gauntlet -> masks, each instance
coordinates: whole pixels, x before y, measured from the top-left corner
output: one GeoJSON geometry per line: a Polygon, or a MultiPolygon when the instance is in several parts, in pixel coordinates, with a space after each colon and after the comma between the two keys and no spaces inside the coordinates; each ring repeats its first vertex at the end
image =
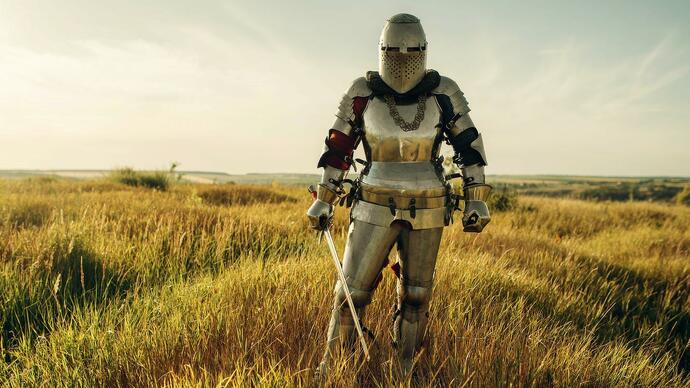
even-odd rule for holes
{"type": "Polygon", "coordinates": [[[333,215],[334,205],[338,198],[338,194],[325,185],[320,183],[316,192],[316,197],[313,203],[307,211],[307,216],[309,220],[311,228],[318,230],[323,230],[327,228],[331,225],[333,215]]]}
{"type": "Polygon", "coordinates": [[[486,202],[492,189],[491,185],[481,184],[476,184],[464,187],[465,206],[462,220],[463,226],[463,231],[468,232],[477,233],[481,232],[484,228],[491,220],[489,211],[486,202]]]}

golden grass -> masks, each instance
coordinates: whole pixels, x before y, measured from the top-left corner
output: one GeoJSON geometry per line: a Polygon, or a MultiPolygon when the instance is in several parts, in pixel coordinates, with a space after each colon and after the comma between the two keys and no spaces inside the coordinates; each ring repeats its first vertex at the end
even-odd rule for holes
{"type": "MultiPolygon", "coordinates": [[[[98,181],[0,181],[0,355],[0,379],[11,385],[230,385],[307,385],[322,354],[335,277],[325,248],[307,228],[304,212],[311,201],[304,188],[184,185],[162,192],[98,181]]],[[[440,254],[431,309],[428,347],[422,352],[414,382],[396,380],[391,343],[394,278],[388,270],[364,319],[377,336],[370,364],[347,354],[336,359],[328,383],[349,386],[430,385],[515,386],[688,386],[690,365],[690,208],[648,203],[593,203],[571,200],[521,198],[519,208],[494,214],[494,221],[482,235],[463,234],[458,224],[446,229],[440,254]]],[[[348,213],[339,208],[334,233],[342,250],[348,213]]]]}

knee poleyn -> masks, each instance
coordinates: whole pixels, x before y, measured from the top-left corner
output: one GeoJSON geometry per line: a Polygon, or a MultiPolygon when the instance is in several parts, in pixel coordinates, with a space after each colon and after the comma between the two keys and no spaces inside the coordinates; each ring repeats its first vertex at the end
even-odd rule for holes
{"type": "Polygon", "coordinates": [[[424,306],[428,304],[431,296],[431,287],[404,286],[401,291],[402,291],[401,300],[403,304],[414,307],[420,307],[424,306]]]}
{"type": "MultiPolygon", "coordinates": [[[[355,288],[350,285],[348,285],[351,297],[355,308],[360,308],[368,305],[371,301],[372,296],[370,291],[366,291],[355,288]]],[[[347,303],[344,291],[339,282],[337,282],[335,292],[335,306],[341,309],[347,307],[347,303]]]]}

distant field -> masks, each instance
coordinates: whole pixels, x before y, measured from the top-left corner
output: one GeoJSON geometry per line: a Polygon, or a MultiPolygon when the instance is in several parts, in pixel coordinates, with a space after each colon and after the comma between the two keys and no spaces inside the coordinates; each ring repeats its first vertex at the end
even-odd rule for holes
{"type": "MultiPolygon", "coordinates": [[[[690,205],[690,178],[682,177],[598,177],[576,176],[538,175],[489,175],[487,180],[498,189],[509,189],[523,195],[594,200],[626,201],[630,200],[664,202],[675,202],[690,205]]],[[[181,182],[190,183],[281,184],[306,186],[319,181],[320,176],[316,174],[261,173],[249,174],[229,174],[218,172],[188,171],[175,172],[181,177],[181,182]]],[[[0,170],[0,178],[11,179],[42,176],[49,176],[79,179],[90,179],[101,178],[109,174],[110,170],[0,170]]]]}
{"type": "MultiPolygon", "coordinates": [[[[35,178],[0,180],[0,382],[12,386],[49,386],[258,385],[308,385],[323,350],[335,278],[324,246],[307,227],[304,212],[311,202],[302,186],[178,184],[163,191],[127,186],[107,180],[35,178]]],[[[464,234],[457,223],[446,229],[439,258],[429,325],[429,344],[420,357],[415,382],[421,386],[641,386],[688,387],[690,376],[690,207],[664,203],[631,202],[617,203],[521,196],[504,211],[494,211],[492,224],[480,235],[464,234]]],[[[387,270],[364,321],[377,335],[370,364],[343,356],[337,359],[329,383],[339,386],[390,386],[396,382],[393,352],[390,346],[395,285],[391,270],[387,270]]],[[[342,251],[347,225],[347,211],[339,207],[334,228],[338,245],[342,251]]]]}
{"type": "Polygon", "coordinates": [[[595,200],[624,201],[635,200],[639,201],[676,202],[690,205],[690,178],[676,177],[586,177],[564,176],[499,176],[490,176],[490,180],[499,188],[505,187],[524,195],[595,200]]]}
{"type": "MultiPolygon", "coordinates": [[[[230,182],[239,183],[269,184],[275,181],[283,184],[311,182],[318,179],[318,175],[314,174],[239,174],[233,175],[220,172],[188,171],[179,171],[175,174],[180,174],[184,182],[197,183],[226,183],[230,182]]],[[[11,179],[33,177],[48,176],[79,179],[95,179],[104,177],[112,171],[110,170],[0,170],[0,178],[11,179]]]]}

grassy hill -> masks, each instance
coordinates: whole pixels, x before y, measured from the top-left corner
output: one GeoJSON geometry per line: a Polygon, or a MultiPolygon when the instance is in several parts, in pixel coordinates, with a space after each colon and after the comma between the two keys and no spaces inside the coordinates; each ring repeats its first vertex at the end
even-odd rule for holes
{"type": "MultiPolygon", "coordinates": [[[[160,191],[99,180],[0,180],[0,358],[0,380],[10,385],[159,385],[166,384],[289,385],[308,384],[322,353],[335,278],[325,247],[307,227],[304,212],[311,202],[302,187],[280,186],[183,184],[160,191]]],[[[516,207],[494,214],[492,224],[480,235],[464,234],[456,223],[445,230],[437,270],[430,317],[428,345],[420,356],[416,380],[420,385],[517,386],[688,386],[690,366],[690,208],[678,205],[636,202],[614,203],[521,196],[516,207]]],[[[344,356],[337,359],[329,382],[339,385],[391,385],[395,380],[393,352],[390,347],[395,281],[388,269],[364,321],[376,334],[370,363],[344,356]]],[[[346,234],[347,212],[338,208],[334,233],[341,251],[346,234]]]]}
{"type": "MultiPolygon", "coordinates": [[[[177,171],[174,173],[181,177],[181,181],[187,183],[222,183],[267,184],[275,182],[283,184],[298,184],[307,185],[319,180],[320,176],[316,174],[296,174],[292,173],[288,174],[276,173],[272,174],[262,173],[238,174],[229,174],[222,172],[194,171],[177,171]]],[[[78,179],[100,179],[108,176],[113,170],[0,170],[0,179],[18,179],[36,177],[48,177],[78,179]]]]}
{"type": "MultiPolygon", "coordinates": [[[[498,189],[507,189],[523,195],[594,200],[623,201],[636,200],[640,201],[675,202],[690,205],[690,178],[682,177],[625,177],[538,175],[488,175],[487,180],[498,189]]],[[[226,183],[249,184],[274,184],[306,186],[318,182],[321,177],[317,174],[272,173],[229,174],[220,172],[190,171],[175,171],[175,179],[183,183],[208,183],[221,184],[226,183]]],[[[0,178],[11,179],[34,177],[51,177],[75,179],[100,179],[108,176],[113,170],[0,170],[0,178]]]]}

